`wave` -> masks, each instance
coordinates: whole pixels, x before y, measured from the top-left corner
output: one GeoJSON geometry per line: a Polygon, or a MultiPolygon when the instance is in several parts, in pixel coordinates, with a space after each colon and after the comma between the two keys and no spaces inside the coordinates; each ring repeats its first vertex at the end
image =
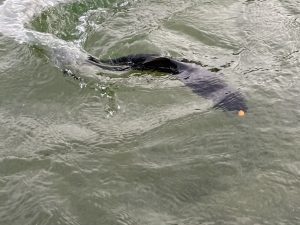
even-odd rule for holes
{"type": "Polygon", "coordinates": [[[27,44],[39,47],[45,49],[51,56],[53,63],[60,68],[67,66],[68,67],[77,68],[84,63],[87,57],[87,54],[84,49],[79,46],[78,43],[72,42],[68,42],[59,38],[52,34],[39,32],[26,27],[26,24],[30,22],[36,15],[49,8],[57,6],[59,4],[72,2],[69,0],[49,0],[45,1],[33,0],[6,0],[0,7],[0,32],[2,35],[13,39],[21,44],[27,44]]]}

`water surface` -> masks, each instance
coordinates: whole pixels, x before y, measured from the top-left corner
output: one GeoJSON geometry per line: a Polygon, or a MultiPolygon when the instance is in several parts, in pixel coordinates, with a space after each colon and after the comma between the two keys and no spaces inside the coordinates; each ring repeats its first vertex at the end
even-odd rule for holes
{"type": "Polygon", "coordinates": [[[299,1],[213,0],[176,0],[170,1],[146,0],[84,0],[80,1],[62,0],[0,0],[0,122],[0,225],[51,225],[55,224],[106,225],[163,225],[264,224],[269,225],[300,224],[300,142],[299,69],[300,5],[299,1]],[[122,74],[105,72],[84,63],[87,53],[100,57],[108,58],[137,53],[154,53],[201,62],[208,69],[215,68],[222,69],[218,73],[225,81],[242,92],[246,97],[249,111],[243,119],[233,114],[212,109],[212,103],[194,94],[179,82],[164,74],[141,72],[122,74]],[[81,81],[63,75],[62,69],[69,69],[81,77],[81,81]]]}

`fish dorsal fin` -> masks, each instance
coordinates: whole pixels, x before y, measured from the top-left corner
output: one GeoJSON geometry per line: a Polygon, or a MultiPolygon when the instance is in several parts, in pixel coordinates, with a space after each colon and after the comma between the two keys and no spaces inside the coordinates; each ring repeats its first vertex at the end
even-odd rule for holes
{"type": "Polygon", "coordinates": [[[178,71],[177,64],[172,60],[168,58],[164,57],[150,57],[142,64],[145,69],[151,69],[160,71],[165,72],[174,73],[178,73],[178,71]]]}

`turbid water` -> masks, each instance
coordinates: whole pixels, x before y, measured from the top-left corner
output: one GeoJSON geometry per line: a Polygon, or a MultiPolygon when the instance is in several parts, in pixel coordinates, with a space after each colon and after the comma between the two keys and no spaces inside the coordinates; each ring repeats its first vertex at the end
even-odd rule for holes
{"type": "Polygon", "coordinates": [[[0,213],[0,225],[130,225],[234,225],[269,225],[300,224],[300,108],[299,104],[300,36],[300,2],[295,0],[226,0],[162,0],[84,0],[80,1],[60,0],[0,0],[0,213]],[[241,118],[232,113],[212,109],[212,102],[198,96],[168,75],[148,72],[108,73],[85,63],[86,54],[104,58],[116,57],[136,53],[156,53],[180,59],[184,58],[198,62],[210,69],[221,69],[218,73],[226,82],[242,92],[246,99],[249,110],[246,116],[241,118]],[[77,80],[63,74],[62,69],[68,69],[82,79],[77,80]]]}

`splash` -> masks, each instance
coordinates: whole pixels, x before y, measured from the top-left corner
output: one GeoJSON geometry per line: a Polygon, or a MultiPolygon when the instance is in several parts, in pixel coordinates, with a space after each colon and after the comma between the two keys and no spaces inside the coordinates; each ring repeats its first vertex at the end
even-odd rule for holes
{"type": "Polygon", "coordinates": [[[34,33],[33,31],[26,29],[24,25],[29,22],[36,15],[47,8],[52,7],[61,3],[66,3],[70,1],[66,0],[50,0],[46,1],[38,0],[21,0],[23,1],[15,0],[6,0],[0,7],[0,31],[3,35],[11,37],[21,43],[26,42],[26,43],[30,41],[30,37],[27,33],[34,33]]]}
{"type": "Polygon", "coordinates": [[[77,44],[60,39],[53,35],[48,33],[43,33],[26,28],[26,24],[30,22],[36,15],[49,8],[62,3],[68,3],[72,0],[49,0],[45,1],[41,0],[6,0],[0,7],[0,33],[7,37],[11,38],[20,43],[34,45],[45,49],[52,57],[53,62],[57,67],[61,68],[65,65],[76,67],[84,62],[88,54],[80,47],[77,44]]]}

